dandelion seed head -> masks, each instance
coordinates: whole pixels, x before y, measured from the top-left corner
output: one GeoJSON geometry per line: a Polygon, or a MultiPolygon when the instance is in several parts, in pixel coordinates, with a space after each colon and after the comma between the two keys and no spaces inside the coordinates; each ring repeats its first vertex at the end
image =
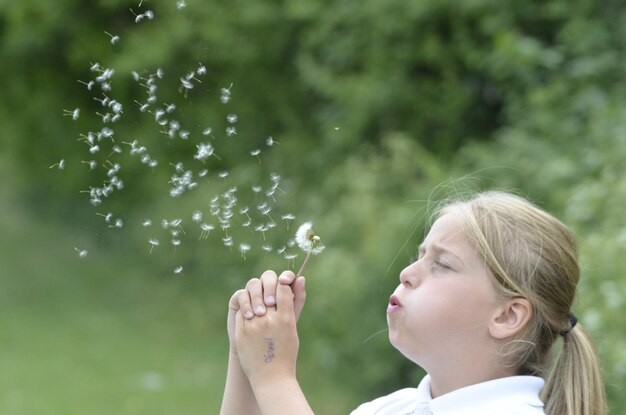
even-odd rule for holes
{"type": "Polygon", "coordinates": [[[305,222],[300,226],[296,232],[295,237],[295,241],[300,249],[306,252],[309,252],[313,254],[317,254],[323,251],[324,247],[319,236],[316,235],[312,228],[312,222],[305,222]]]}

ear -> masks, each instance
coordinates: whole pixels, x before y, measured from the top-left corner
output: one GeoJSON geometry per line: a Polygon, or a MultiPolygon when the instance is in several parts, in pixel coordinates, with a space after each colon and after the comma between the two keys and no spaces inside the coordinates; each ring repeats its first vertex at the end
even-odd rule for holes
{"type": "Polygon", "coordinates": [[[520,297],[507,299],[497,308],[489,324],[489,331],[492,336],[497,339],[505,339],[513,336],[523,329],[529,320],[532,314],[532,308],[530,303],[527,299],[520,297]]]}

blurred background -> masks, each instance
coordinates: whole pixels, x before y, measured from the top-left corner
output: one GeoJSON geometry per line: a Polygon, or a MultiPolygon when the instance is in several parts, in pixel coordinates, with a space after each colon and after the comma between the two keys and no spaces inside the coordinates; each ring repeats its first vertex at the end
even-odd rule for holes
{"type": "Polygon", "coordinates": [[[618,0],[402,1],[122,0],[2,0],[0,4],[0,410],[4,414],[218,414],[227,362],[226,305],[232,292],[265,270],[298,266],[303,255],[291,261],[261,248],[271,242],[275,252],[302,221],[311,219],[328,248],[308,266],[308,302],[300,322],[299,378],[313,408],[320,414],[346,414],[358,404],[401,387],[416,385],[423,374],[388,344],[385,316],[387,299],[425,232],[427,214],[438,199],[487,188],[513,189],[564,220],[578,235],[583,272],[574,311],[596,339],[603,361],[611,413],[626,414],[626,338],[624,328],[626,277],[626,221],[626,5],[618,0]],[[280,226],[256,239],[244,256],[236,245],[225,248],[219,223],[205,241],[190,217],[198,208],[209,219],[212,200],[236,185],[239,190],[230,236],[244,240],[241,206],[270,201],[280,226]],[[194,173],[198,185],[173,198],[169,195],[178,162],[194,173]],[[113,176],[124,182],[99,204],[88,190],[109,183],[113,176]],[[281,176],[277,197],[248,190],[254,185],[269,189],[271,172],[281,176]],[[159,164],[151,167],[131,150],[136,139],[159,164]],[[217,157],[196,159],[199,143],[212,143],[217,157]],[[105,127],[114,131],[114,138],[89,144],[105,127]],[[163,230],[162,220],[183,219],[184,225],[163,230]],[[118,122],[107,119],[117,115],[110,100],[124,105],[118,122]],[[297,216],[288,229],[279,212],[297,216]],[[171,103],[177,109],[157,115],[171,103]]]}

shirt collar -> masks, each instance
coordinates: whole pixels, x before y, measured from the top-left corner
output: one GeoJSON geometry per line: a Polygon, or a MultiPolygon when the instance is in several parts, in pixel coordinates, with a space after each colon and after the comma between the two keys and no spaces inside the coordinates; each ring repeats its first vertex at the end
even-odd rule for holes
{"type": "Polygon", "coordinates": [[[417,389],[417,407],[428,407],[434,415],[443,415],[457,413],[489,413],[494,410],[526,405],[539,408],[543,407],[543,403],[539,398],[539,394],[544,385],[544,380],[538,377],[530,376],[514,376],[496,379],[461,388],[433,399],[430,391],[431,381],[430,375],[426,375],[420,383],[417,389]]]}

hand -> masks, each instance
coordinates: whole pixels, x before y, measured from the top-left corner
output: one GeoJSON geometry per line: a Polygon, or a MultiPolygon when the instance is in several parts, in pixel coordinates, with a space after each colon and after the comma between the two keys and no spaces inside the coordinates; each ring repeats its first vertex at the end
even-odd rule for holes
{"type": "Polygon", "coordinates": [[[251,319],[257,316],[264,316],[268,307],[274,307],[276,304],[276,292],[278,284],[292,287],[294,295],[294,312],[296,321],[298,320],[306,300],[305,283],[304,277],[300,277],[296,278],[293,272],[289,271],[284,271],[278,278],[275,272],[271,271],[265,271],[260,278],[254,278],[248,281],[245,288],[237,291],[233,294],[229,302],[229,309],[227,321],[227,327],[231,353],[237,354],[236,348],[235,331],[235,316],[240,309],[245,319],[251,319]]]}
{"type": "Polygon", "coordinates": [[[286,380],[295,380],[296,370],[296,361],[299,345],[299,341],[296,328],[295,297],[290,285],[280,283],[276,288],[276,306],[268,308],[264,315],[246,319],[240,309],[236,314],[236,348],[242,368],[248,378],[253,389],[256,387],[286,380]]]}

